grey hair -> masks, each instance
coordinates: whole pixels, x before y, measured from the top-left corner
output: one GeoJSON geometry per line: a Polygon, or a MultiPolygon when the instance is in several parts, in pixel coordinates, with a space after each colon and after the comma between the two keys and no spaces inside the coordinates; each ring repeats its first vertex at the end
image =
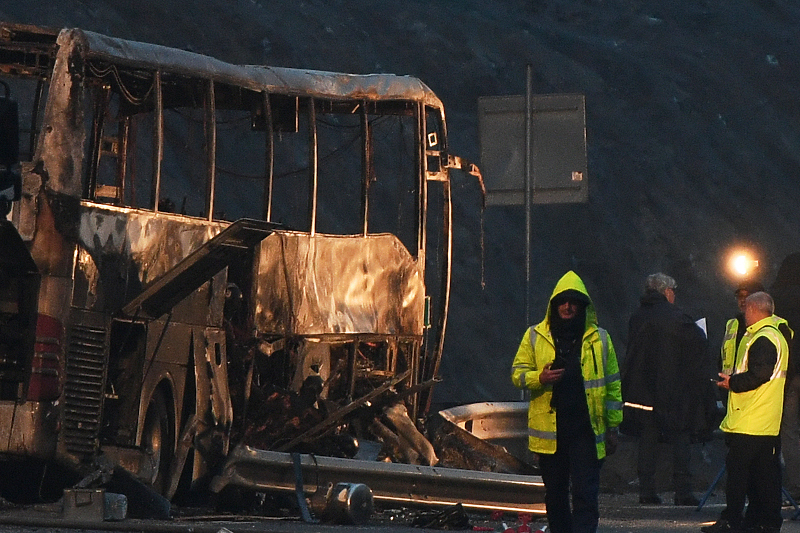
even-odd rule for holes
{"type": "Polygon", "coordinates": [[[652,274],[647,277],[645,283],[645,290],[654,290],[662,294],[668,289],[675,289],[677,285],[676,281],[671,277],[660,272],[658,273],[652,274]]]}
{"type": "Polygon", "coordinates": [[[774,314],[774,302],[772,298],[768,293],[761,291],[749,295],[745,300],[746,304],[754,307],[758,310],[769,315],[774,314]]]}

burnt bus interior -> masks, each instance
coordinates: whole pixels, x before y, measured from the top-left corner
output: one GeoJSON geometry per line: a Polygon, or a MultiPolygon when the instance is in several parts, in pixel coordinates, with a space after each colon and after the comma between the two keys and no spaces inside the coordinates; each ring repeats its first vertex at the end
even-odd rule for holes
{"type": "MultiPolygon", "coordinates": [[[[420,228],[424,206],[420,204],[421,157],[418,140],[424,111],[419,103],[411,101],[336,100],[253,91],[246,88],[166,73],[156,73],[89,61],[85,85],[93,109],[84,196],[92,201],[201,219],[233,221],[243,218],[269,220],[286,230],[344,236],[392,233],[414,257],[424,245],[420,228]],[[160,175],[153,171],[153,151],[164,152],[160,175]],[[162,109],[163,131],[156,128],[158,108],[162,109]],[[153,139],[162,137],[161,148],[153,139]]],[[[311,338],[287,337],[280,331],[259,331],[255,337],[243,332],[252,331],[253,256],[249,252],[239,261],[227,263],[228,297],[225,317],[229,328],[228,355],[235,415],[248,414],[233,427],[234,435],[269,448],[290,442],[342,405],[352,403],[399,374],[406,378],[395,386],[401,390],[417,382],[423,338],[398,335],[324,333],[311,338]],[[317,381],[307,380],[309,368],[317,381]],[[323,348],[308,349],[313,342],[323,348]]],[[[439,143],[441,123],[429,120],[429,138],[439,143]]],[[[352,429],[361,438],[368,433],[356,423],[352,429]]],[[[408,397],[412,415],[418,414],[414,397],[408,397]]],[[[328,453],[347,455],[354,452],[327,449],[328,453]]],[[[431,261],[444,259],[432,254],[431,261]]]]}
{"type": "MultiPolygon", "coordinates": [[[[225,363],[234,421],[225,437],[267,449],[312,451],[343,457],[357,456],[359,439],[386,440],[380,411],[394,403],[403,403],[415,424],[424,416],[441,353],[449,283],[449,190],[444,170],[445,134],[441,112],[416,100],[320,97],[298,91],[272,92],[242,83],[89,55],[83,66],[81,93],[73,93],[75,120],[83,122],[82,202],[121,217],[147,213],[175,221],[175,227],[217,223],[223,228],[244,218],[271,223],[256,240],[216,255],[201,268],[160,290],[181,302],[155,305],[150,317],[130,305],[149,285],[130,258],[101,254],[91,258],[101,272],[115,272],[102,293],[93,294],[92,281],[75,267],[72,306],[109,318],[104,392],[97,408],[104,411],[94,438],[99,445],[138,447],[136,423],[154,424],[138,412],[143,380],[162,340],[147,330],[156,320],[165,332],[170,321],[225,328],[226,350],[216,360],[225,363]],[[425,323],[418,331],[367,331],[257,325],[258,263],[264,261],[260,241],[274,232],[351,238],[394,234],[424,275],[425,323]],[[194,302],[210,302],[223,286],[224,310],[198,309],[194,302]]],[[[63,333],[36,313],[41,274],[10,221],[3,221],[0,254],[0,400],[54,400],[60,392],[58,367],[63,333]],[[36,325],[51,343],[33,349],[36,325]]],[[[0,96],[0,143],[19,146],[12,160],[4,156],[9,148],[0,146],[0,202],[10,203],[35,193],[21,186],[19,176],[33,171],[50,85],[56,34],[19,31],[12,42],[0,42],[0,78],[6,96],[0,96]]],[[[203,388],[190,367],[177,390],[154,396],[156,403],[174,401],[173,406],[155,405],[157,417],[179,419],[151,430],[165,438],[164,450],[172,454],[180,432],[195,405],[186,399],[203,388]]],[[[396,461],[424,461],[395,446],[384,446],[381,454],[396,461]]],[[[347,262],[346,249],[331,238],[330,256],[334,262],[347,262]]],[[[386,286],[392,290],[403,273],[399,270],[386,286]]],[[[329,313],[341,313],[342,302],[333,302],[329,313]]],[[[81,248],[76,254],[78,263],[88,253],[81,248]]]]}

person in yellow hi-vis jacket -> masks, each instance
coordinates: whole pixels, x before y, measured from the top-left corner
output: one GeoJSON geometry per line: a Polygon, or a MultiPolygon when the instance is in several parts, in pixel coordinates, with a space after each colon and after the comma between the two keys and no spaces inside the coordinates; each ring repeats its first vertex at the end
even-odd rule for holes
{"type": "Polygon", "coordinates": [[[600,470],[604,457],[615,450],[618,440],[617,429],[622,420],[622,403],[620,377],[615,351],[608,333],[598,326],[595,308],[583,282],[577,274],[569,270],[556,284],[543,321],[527,330],[523,337],[512,365],[512,380],[515,386],[531,391],[528,415],[529,449],[538,455],[540,468],[546,491],[545,500],[550,531],[554,533],[592,533],[597,530],[599,515],[598,503],[600,470]]]}
{"type": "Polygon", "coordinates": [[[773,299],[765,292],[756,292],[746,297],[744,314],[746,329],[735,356],[731,375],[720,371],[718,386],[729,391],[727,413],[720,426],[725,435],[728,451],[725,464],[727,473],[726,491],[726,506],[716,523],[700,528],[703,533],[718,533],[752,531],[760,533],[778,533],[782,525],[781,507],[782,496],[780,455],[781,451],[780,430],[782,414],[784,389],[789,358],[788,338],[793,335],[785,320],[775,315],[773,299]],[[745,514],[745,501],[749,506],[745,514]]]}
{"type": "Polygon", "coordinates": [[[721,372],[729,375],[733,373],[733,367],[737,350],[746,328],[744,317],[745,303],[746,298],[751,294],[764,291],[763,285],[758,281],[746,280],[739,283],[734,294],[735,295],[740,313],[726,322],[725,333],[721,349],[721,360],[720,362],[721,372]]]}

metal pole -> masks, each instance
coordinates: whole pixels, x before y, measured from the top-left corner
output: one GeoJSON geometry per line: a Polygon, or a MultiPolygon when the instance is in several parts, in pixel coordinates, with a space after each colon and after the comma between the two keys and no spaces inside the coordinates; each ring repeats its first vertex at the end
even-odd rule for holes
{"type": "Polygon", "coordinates": [[[207,183],[206,200],[207,220],[214,221],[213,212],[215,200],[216,176],[215,157],[216,159],[216,124],[215,89],[214,81],[209,79],[207,93],[207,105],[205,106],[206,122],[205,126],[207,142],[206,152],[207,164],[207,183]]]}
{"type": "Polygon", "coordinates": [[[309,231],[311,236],[314,237],[316,233],[315,227],[316,223],[317,208],[318,168],[318,160],[317,131],[315,107],[315,99],[312,97],[308,99],[309,141],[309,208],[309,231]]]}
{"type": "Polygon", "coordinates": [[[524,192],[525,210],[525,269],[526,273],[525,294],[525,320],[526,328],[530,323],[531,255],[532,192],[531,187],[532,178],[531,173],[532,121],[531,117],[532,97],[532,68],[529,63],[526,68],[526,95],[525,118],[525,188],[524,192]]]}
{"type": "Polygon", "coordinates": [[[362,229],[362,235],[367,237],[369,229],[369,193],[372,165],[372,148],[369,118],[366,101],[361,101],[361,108],[362,160],[362,199],[361,203],[362,229]]]}
{"type": "Polygon", "coordinates": [[[161,90],[161,76],[160,71],[156,70],[153,75],[155,103],[154,118],[153,159],[152,163],[153,173],[153,186],[152,197],[154,213],[159,211],[159,205],[161,186],[161,177],[163,154],[163,137],[164,133],[163,116],[163,98],[161,90]]]}
{"type": "Polygon", "coordinates": [[[263,108],[266,124],[266,133],[265,137],[266,147],[266,158],[265,171],[267,178],[266,190],[264,192],[264,217],[266,221],[272,221],[272,202],[274,182],[274,128],[272,110],[269,93],[264,92],[263,108]]]}
{"type": "MultiPolygon", "coordinates": [[[[530,326],[531,304],[530,292],[531,288],[531,235],[532,213],[531,167],[532,125],[531,113],[532,103],[532,68],[529,63],[526,68],[526,94],[525,117],[525,188],[524,192],[525,210],[525,272],[526,276],[525,285],[525,327],[530,326]]],[[[527,391],[524,387],[521,391],[521,400],[526,401],[527,391]]]]}

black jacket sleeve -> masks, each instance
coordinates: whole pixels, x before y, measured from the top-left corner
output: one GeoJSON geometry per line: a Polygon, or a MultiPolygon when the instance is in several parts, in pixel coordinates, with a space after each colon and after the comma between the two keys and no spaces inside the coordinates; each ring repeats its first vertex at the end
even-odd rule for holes
{"type": "Polygon", "coordinates": [[[765,337],[760,337],[750,346],[748,354],[748,370],[740,374],[734,374],[730,379],[729,385],[732,392],[739,393],[750,391],[755,389],[768,381],[774,369],[777,359],[777,350],[774,344],[765,337]]]}

